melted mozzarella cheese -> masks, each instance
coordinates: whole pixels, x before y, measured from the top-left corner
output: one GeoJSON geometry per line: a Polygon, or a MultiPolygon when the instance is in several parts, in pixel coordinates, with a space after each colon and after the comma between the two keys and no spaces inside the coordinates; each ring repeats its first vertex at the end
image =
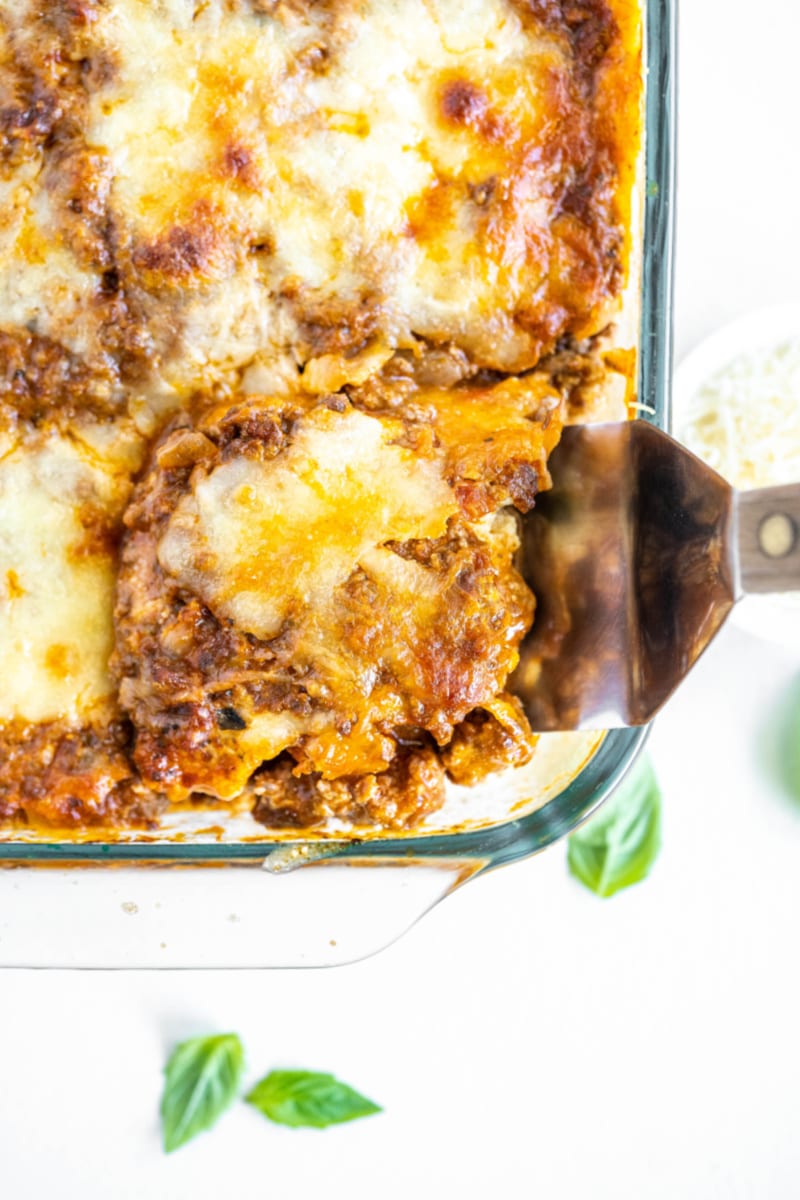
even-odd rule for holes
{"type": "MultiPolygon", "coordinates": [[[[545,230],[554,212],[547,188],[529,200],[520,228],[493,251],[475,240],[482,213],[470,189],[529,170],[519,157],[522,141],[534,139],[546,116],[552,75],[565,67],[559,50],[524,27],[507,0],[437,1],[412,6],[381,0],[358,6],[308,6],[291,18],[260,16],[243,5],[235,11],[178,0],[154,5],[143,0],[115,0],[98,12],[96,36],[116,62],[114,78],[91,96],[87,141],[110,162],[112,206],[148,289],[167,289],[159,303],[170,306],[159,342],[166,348],[178,325],[184,326],[179,352],[165,351],[167,379],[181,388],[211,369],[250,362],[255,347],[298,343],[297,322],[327,300],[354,305],[367,295],[381,305],[381,332],[394,345],[407,343],[411,333],[459,339],[500,367],[523,356],[528,340],[512,319],[517,304],[535,291],[547,268],[536,256],[537,229],[545,230]],[[474,80],[480,102],[501,114],[502,135],[490,137],[442,113],[442,91],[450,80],[474,80]],[[170,298],[173,287],[181,289],[180,305],[170,298]]],[[[144,302],[157,343],[160,306],[144,302]]]]}
{"type": "MultiPolygon", "coordinates": [[[[66,198],[54,199],[54,179],[64,171],[62,162],[47,178],[45,136],[48,119],[57,125],[56,111],[70,107],[69,86],[54,82],[59,70],[58,56],[50,44],[53,32],[39,6],[28,0],[4,0],[0,5],[0,110],[3,114],[0,142],[8,131],[11,153],[0,162],[0,326],[25,328],[28,332],[51,338],[91,363],[103,357],[98,337],[103,318],[93,304],[101,285],[101,268],[79,257],[67,231],[61,206],[66,198]],[[35,64],[36,79],[29,77],[35,64]]],[[[73,203],[79,208],[83,197],[73,197],[73,203]]],[[[51,152],[63,155],[63,145],[51,152]]]]}
{"type": "Polygon", "coordinates": [[[187,212],[196,198],[209,193],[208,183],[221,171],[226,132],[259,135],[261,118],[269,122],[277,83],[288,68],[293,55],[312,39],[313,30],[303,26],[294,38],[278,22],[261,20],[253,13],[231,13],[227,6],[212,4],[199,7],[191,0],[173,0],[153,5],[149,0],[115,0],[100,13],[99,36],[116,58],[117,72],[112,83],[93,94],[88,138],[96,148],[108,151],[114,166],[114,199],[122,214],[133,222],[139,237],[151,236],[187,212]]]}
{"type": "Polygon", "coordinates": [[[91,302],[99,289],[99,274],[79,264],[61,233],[49,196],[40,183],[41,163],[35,159],[25,163],[7,179],[0,179],[0,325],[15,326],[58,340],[71,351],[88,359],[94,358],[98,321],[91,302]]]}
{"type": "Polygon", "coordinates": [[[456,508],[454,495],[442,478],[440,461],[423,459],[394,442],[401,430],[399,422],[379,420],[355,411],[339,412],[321,408],[299,421],[289,450],[270,461],[237,458],[200,477],[178,506],[158,547],[160,566],[203,598],[217,615],[232,619],[240,629],[266,640],[276,635],[292,612],[302,612],[305,620],[330,608],[333,590],[348,579],[358,566],[375,560],[376,548],[388,541],[441,536],[456,508]]]}
{"type": "MultiPolygon", "coordinates": [[[[53,55],[74,61],[70,39],[80,30],[80,58],[93,73],[56,82],[70,121],[55,121],[53,137],[0,184],[0,322],[49,336],[96,365],[117,353],[108,338],[124,318],[103,308],[115,293],[90,246],[101,238],[110,279],[118,282],[131,335],[123,344],[148,360],[148,389],[181,402],[187,391],[225,380],[259,356],[289,350],[301,361],[331,348],[314,344],[320,329],[336,331],[349,355],[374,336],[395,349],[417,336],[456,341],[484,365],[510,371],[528,368],[569,319],[561,285],[575,276],[579,305],[599,302],[579,265],[597,249],[576,230],[558,231],[564,189],[581,170],[582,138],[569,49],[506,0],[444,0],[278,5],[268,14],[246,0],[197,5],[194,0],[108,0],[85,22],[65,23],[64,48],[52,28],[53,55]],[[58,155],[81,149],[69,169],[58,155]]],[[[11,7],[14,39],[43,37],[38,19],[11,7]]]]}
{"type": "Polygon", "coordinates": [[[100,527],[115,523],[129,494],[128,473],[140,458],[138,444],[118,428],[115,447],[105,430],[86,428],[84,437],[71,438],[55,434],[33,437],[14,446],[0,461],[0,661],[3,667],[0,694],[0,720],[17,718],[29,721],[62,719],[79,724],[110,702],[114,689],[106,667],[113,645],[114,564],[110,547],[96,536],[100,527]]]}
{"type": "Polygon", "coordinates": [[[680,428],[680,435],[689,447],[736,487],[749,488],[794,483],[800,476],[800,427],[797,416],[800,399],[800,340],[790,340],[741,353],[704,380],[691,397],[680,428]]]}

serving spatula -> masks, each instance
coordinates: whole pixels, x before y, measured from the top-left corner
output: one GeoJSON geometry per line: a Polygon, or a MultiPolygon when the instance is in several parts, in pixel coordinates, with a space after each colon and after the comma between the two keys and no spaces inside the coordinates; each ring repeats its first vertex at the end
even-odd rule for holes
{"type": "Polygon", "coordinates": [[[522,699],[533,730],[603,729],[647,723],[687,674],[740,597],[746,593],[800,591],[800,484],[738,492],[695,456],[655,426],[640,421],[567,427],[549,462],[553,488],[537,497],[535,508],[523,518],[522,571],[538,600],[534,627],[524,643],[511,688],[522,699]]]}

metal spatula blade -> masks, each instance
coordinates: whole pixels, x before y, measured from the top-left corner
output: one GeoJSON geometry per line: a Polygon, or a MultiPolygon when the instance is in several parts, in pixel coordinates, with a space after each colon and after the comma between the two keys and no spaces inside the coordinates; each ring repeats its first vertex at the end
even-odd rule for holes
{"type": "Polygon", "coordinates": [[[523,644],[511,688],[523,700],[533,730],[605,729],[648,722],[693,666],[740,596],[748,592],[800,591],[800,484],[738,493],[710,468],[662,431],[643,421],[568,427],[549,462],[554,488],[538,497],[535,508],[523,518],[523,574],[538,599],[533,630],[523,644]]]}

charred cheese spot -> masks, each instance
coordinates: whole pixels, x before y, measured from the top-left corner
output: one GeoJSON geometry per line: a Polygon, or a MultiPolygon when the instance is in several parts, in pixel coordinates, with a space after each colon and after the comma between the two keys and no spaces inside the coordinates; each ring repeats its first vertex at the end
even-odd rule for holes
{"type": "Polygon", "coordinates": [[[232,141],[224,149],[220,166],[220,170],[223,175],[236,179],[245,185],[255,190],[261,185],[261,178],[255,166],[255,155],[247,146],[240,142],[232,141]]]}
{"type": "Polygon", "coordinates": [[[512,136],[508,123],[490,109],[489,98],[479,86],[467,79],[454,78],[443,86],[440,100],[441,110],[446,121],[472,129],[489,142],[497,142],[512,136]]]}
{"type": "Polygon", "coordinates": [[[193,285],[215,276],[226,274],[230,261],[231,251],[225,236],[223,219],[206,201],[200,200],[193,207],[187,224],[174,226],[152,242],[138,246],[133,255],[134,265],[141,269],[145,278],[155,287],[163,283],[188,283],[193,285]]]}
{"type": "Polygon", "coordinates": [[[485,93],[469,80],[455,79],[448,83],[443,90],[441,105],[445,118],[457,124],[479,127],[487,111],[488,103],[485,93]]]}

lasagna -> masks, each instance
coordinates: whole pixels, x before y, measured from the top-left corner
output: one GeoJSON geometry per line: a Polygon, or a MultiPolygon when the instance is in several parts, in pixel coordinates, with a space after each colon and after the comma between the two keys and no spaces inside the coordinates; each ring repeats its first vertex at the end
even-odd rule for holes
{"type": "Polygon", "coordinates": [[[633,182],[639,157],[640,13],[634,0],[37,0],[0,0],[0,819],[65,828],[153,826],[170,805],[247,805],[265,825],[324,829],[330,819],[377,829],[409,827],[442,804],[447,779],[464,784],[529,760],[536,743],[508,683],[536,604],[517,569],[517,518],[548,484],[547,459],[564,422],[603,411],[614,388],[607,336],[628,277],[633,182]]]}

